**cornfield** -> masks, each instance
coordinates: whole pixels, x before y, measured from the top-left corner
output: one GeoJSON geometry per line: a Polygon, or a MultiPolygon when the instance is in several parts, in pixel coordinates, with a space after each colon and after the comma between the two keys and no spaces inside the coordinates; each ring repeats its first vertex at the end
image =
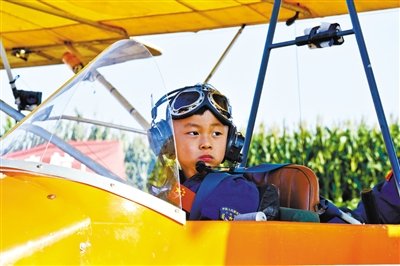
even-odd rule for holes
{"type": "MultiPolygon", "coordinates": [[[[339,206],[347,206],[353,208],[359,200],[361,191],[372,187],[383,180],[386,174],[391,169],[384,142],[379,129],[362,123],[350,130],[348,126],[342,127],[329,128],[318,125],[313,130],[307,130],[302,127],[297,131],[292,132],[275,130],[266,131],[262,124],[258,131],[254,134],[249,152],[248,165],[256,165],[262,163],[288,163],[301,164],[313,169],[319,179],[320,194],[326,198],[331,200],[339,206]]],[[[393,123],[390,128],[394,144],[397,149],[397,156],[400,156],[400,124],[393,123]]]]}

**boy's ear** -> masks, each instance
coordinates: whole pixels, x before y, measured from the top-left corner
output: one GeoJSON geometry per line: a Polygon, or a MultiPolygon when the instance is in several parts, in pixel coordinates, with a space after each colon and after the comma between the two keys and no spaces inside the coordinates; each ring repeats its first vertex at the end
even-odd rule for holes
{"type": "Polygon", "coordinates": [[[237,130],[235,126],[231,125],[229,128],[227,143],[224,160],[227,160],[233,163],[237,163],[242,161],[242,157],[241,150],[243,148],[245,139],[243,135],[239,132],[237,130]]]}

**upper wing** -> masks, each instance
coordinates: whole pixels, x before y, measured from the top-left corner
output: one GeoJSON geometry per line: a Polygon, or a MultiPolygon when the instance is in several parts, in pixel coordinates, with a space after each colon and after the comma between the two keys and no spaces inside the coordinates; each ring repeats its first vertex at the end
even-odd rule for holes
{"type": "MultiPolygon", "coordinates": [[[[140,1],[135,0],[117,1],[113,0],[91,1],[85,1],[73,0],[69,1],[37,0],[24,1],[18,0],[0,0],[1,24],[0,31],[3,43],[6,50],[11,67],[20,67],[56,64],[62,63],[62,57],[65,52],[72,49],[80,55],[84,62],[88,62],[113,42],[119,39],[142,35],[203,30],[236,26],[268,23],[273,4],[273,0],[174,0],[140,1]],[[20,48],[24,48],[28,58],[24,60],[14,55],[20,48]]],[[[292,17],[299,11],[299,19],[329,16],[347,13],[347,8],[345,0],[318,1],[314,0],[287,0],[282,3],[279,20],[284,21],[292,17]]],[[[396,0],[384,1],[356,0],[355,4],[358,12],[400,7],[400,1],[396,0]]],[[[159,53],[153,49],[153,53],[159,53]]]]}

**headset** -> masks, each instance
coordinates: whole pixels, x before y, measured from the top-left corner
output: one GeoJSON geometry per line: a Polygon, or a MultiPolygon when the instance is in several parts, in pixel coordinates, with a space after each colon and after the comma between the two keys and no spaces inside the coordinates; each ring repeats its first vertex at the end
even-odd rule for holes
{"type": "MultiPolygon", "coordinates": [[[[173,137],[172,122],[169,113],[170,107],[168,104],[166,118],[167,116],[168,121],[163,119],[157,122],[155,122],[157,115],[157,108],[162,104],[167,101],[172,99],[181,91],[187,88],[187,87],[175,90],[165,95],[158,100],[152,109],[151,113],[152,115],[152,120],[151,127],[148,131],[148,137],[151,148],[156,155],[162,154],[170,158],[175,158],[175,151],[173,137]]],[[[242,157],[241,150],[244,144],[245,137],[239,132],[238,132],[236,127],[230,120],[228,133],[226,149],[224,159],[224,161],[227,160],[233,163],[238,163],[242,161],[242,157]]]]}

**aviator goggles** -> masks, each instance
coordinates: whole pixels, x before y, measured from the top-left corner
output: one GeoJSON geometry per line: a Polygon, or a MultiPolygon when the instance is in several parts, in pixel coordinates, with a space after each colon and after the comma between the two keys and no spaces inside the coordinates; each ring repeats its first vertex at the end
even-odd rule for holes
{"type": "Polygon", "coordinates": [[[170,112],[173,119],[180,119],[185,118],[197,112],[200,108],[207,107],[222,123],[229,125],[232,123],[231,118],[232,113],[230,105],[228,99],[217,90],[208,84],[200,84],[195,86],[185,87],[171,93],[175,95],[170,98],[170,112]]]}

